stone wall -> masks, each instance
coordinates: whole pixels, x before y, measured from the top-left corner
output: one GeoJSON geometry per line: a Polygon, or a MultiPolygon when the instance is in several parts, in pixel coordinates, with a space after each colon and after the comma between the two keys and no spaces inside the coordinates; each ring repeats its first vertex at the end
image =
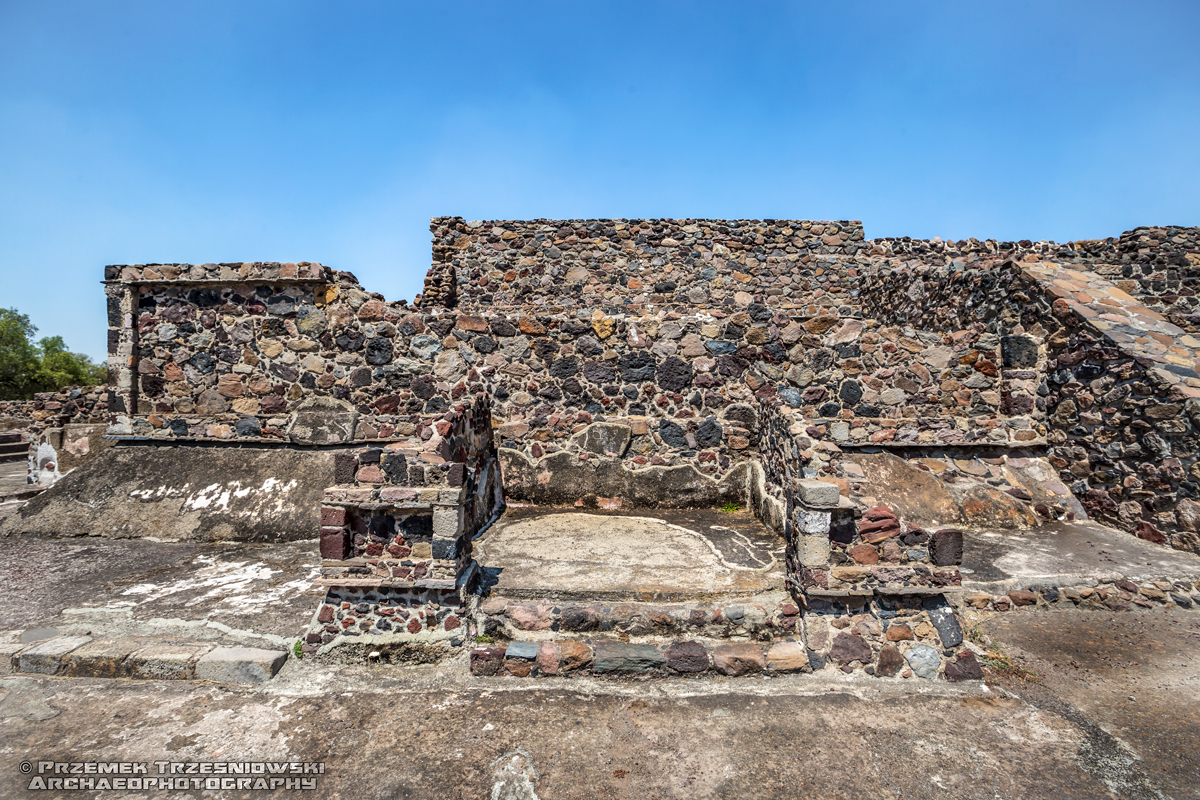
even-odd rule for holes
{"type": "Polygon", "coordinates": [[[1138,228],[1124,233],[1116,240],[1109,239],[1099,243],[1083,243],[1098,263],[1094,271],[1137,299],[1139,303],[1163,314],[1174,324],[1192,333],[1200,333],[1200,229],[1167,226],[1138,228]]]}
{"type": "MultiPolygon", "coordinates": [[[[115,435],[172,440],[279,440],[320,445],[429,440],[443,414],[467,396],[489,394],[502,463],[513,499],[609,505],[666,496],[695,505],[754,495],[762,432],[759,402],[779,405],[797,473],[846,484],[845,452],[874,448],[910,453],[919,448],[1052,448],[1064,481],[1089,498],[1091,512],[1180,547],[1195,548],[1194,451],[1187,392],[1200,390],[1189,337],[1143,305],[1100,277],[1117,269],[1146,302],[1181,313],[1197,229],[1139,229],[1103,242],[864,240],[859,222],[610,220],[468,222],[454,217],[431,222],[434,264],[417,308],[363,290],[352,275],[313,264],[145,265],[107,268],[115,435]],[[1108,287],[1064,316],[1055,311],[1060,279],[1108,287]],[[1103,316],[1124,302],[1139,306],[1128,341],[1113,337],[1103,316]]],[[[785,516],[769,479],[762,485],[785,516]]]]}
{"type": "Polygon", "coordinates": [[[1100,276],[1056,259],[1023,257],[1022,261],[1003,260],[980,269],[910,268],[880,271],[864,287],[870,312],[935,331],[981,325],[1000,339],[1001,408],[1005,413],[1027,415],[1034,431],[1050,444],[1052,462],[1091,515],[1108,520],[1144,538],[1200,553],[1200,506],[1195,503],[1200,473],[1197,460],[1200,384],[1195,339],[1100,276]]]}
{"type": "Polygon", "coordinates": [[[820,222],[789,220],[602,219],[594,220],[467,221],[456,216],[432,219],[433,275],[456,274],[457,291],[454,300],[461,310],[477,311],[493,308],[566,311],[582,308],[633,312],[652,308],[721,309],[732,313],[755,301],[773,308],[803,310],[814,316],[823,310],[850,316],[856,306],[854,256],[864,248],[862,223],[857,221],[820,222]]]}
{"type": "Polygon", "coordinates": [[[107,406],[107,386],[70,386],[51,392],[36,393],[32,399],[0,401],[0,420],[11,419],[13,424],[0,426],[4,429],[28,429],[36,432],[69,424],[92,423],[104,423],[108,421],[107,406]]]}

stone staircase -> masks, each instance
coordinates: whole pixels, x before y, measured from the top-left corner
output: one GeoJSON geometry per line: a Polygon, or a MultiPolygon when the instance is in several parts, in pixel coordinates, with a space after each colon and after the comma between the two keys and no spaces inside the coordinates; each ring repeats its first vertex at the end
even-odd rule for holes
{"type": "Polygon", "coordinates": [[[12,463],[25,461],[28,456],[29,446],[25,433],[17,431],[0,432],[0,463],[12,463]]]}

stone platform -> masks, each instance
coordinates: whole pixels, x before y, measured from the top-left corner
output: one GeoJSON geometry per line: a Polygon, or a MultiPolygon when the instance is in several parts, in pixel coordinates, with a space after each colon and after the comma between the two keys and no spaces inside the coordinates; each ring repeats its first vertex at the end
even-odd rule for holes
{"type": "Polygon", "coordinates": [[[964,532],[963,590],[996,593],[1039,586],[1079,586],[1120,581],[1142,583],[1158,580],[1200,581],[1200,557],[1149,542],[1094,522],[1048,522],[1038,528],[1026,530],[975,529],[964,532]]]}
{"type": "Polygon", "coordinates": [[[527,507],[512,509],[476,543],[477,558],[492,577],[491,594],[513,598],[552,598],[557,600],[674,602],[752,595],[783,589],[782,538],[762,525],[748,511],[724,512],[712,509],[662,510],[630,512],[527,507]]]}

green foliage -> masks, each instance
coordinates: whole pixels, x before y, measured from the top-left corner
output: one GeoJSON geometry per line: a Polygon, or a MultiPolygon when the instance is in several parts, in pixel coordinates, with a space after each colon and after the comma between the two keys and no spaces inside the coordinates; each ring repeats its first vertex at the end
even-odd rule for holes
{"type": "Polygon", "coordinates": [[[31,398],[35,392],[52,391],[66,386],[103,384],[106,380],[106,366],[94,364],[88,356],[69,352],[61,336],[45,337],[34,344],[33,338],[37,330],[28,317],[14,309],[0,309],[0,400],[31,398]]]}
{"type": "Polygon", "coordinates": [[[725,513],[733,513],[737,512],[741,510],[741,506],[735,503],[728,503],[724,505],[718,510],[725,513]]]}
{"type": "Polygon", "coordinates": [[[477,643],[486,644],[494,643],[495,641],[494,637],[486,634],[477,635],[475,640],[477,643]]]}
{"type": "Polygon", "coordinates": [[[297,659],[303,659],[302,641],[298,638],[294,643],[292,649],[293,656],[297,659]]]}

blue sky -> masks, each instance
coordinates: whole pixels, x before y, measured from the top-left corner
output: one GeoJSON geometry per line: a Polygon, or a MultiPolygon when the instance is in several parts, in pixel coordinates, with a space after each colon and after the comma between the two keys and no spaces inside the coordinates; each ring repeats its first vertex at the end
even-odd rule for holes
{"type": "Polygon", "coordinates": [[[311,260],[354,272],[366,287],[398,300],[417,293],[429,261],[428,217],[450,213],[472,218],[665,217],[863,219],[868,236],[1094,239],[1146,224],[1200,225],[1200,2],[1180,2],[699,2],[267,2],[0,1],[0,305],[29,313],[42,335],[63,335],[71,348],[103,359],[106,340],[101,270],[106,263],[311,260]]]}

